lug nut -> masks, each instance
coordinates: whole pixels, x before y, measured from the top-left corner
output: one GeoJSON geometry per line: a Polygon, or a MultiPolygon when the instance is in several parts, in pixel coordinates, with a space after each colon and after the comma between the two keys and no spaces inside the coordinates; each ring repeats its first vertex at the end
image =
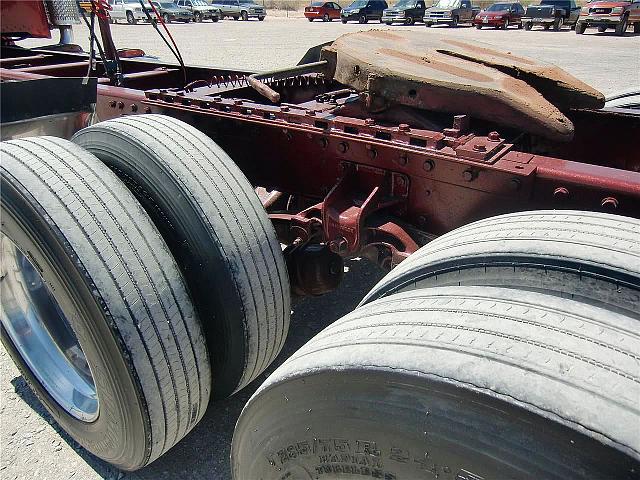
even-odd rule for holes
{"type": "Polygon", "coordinates": [[[109,102],[110,107],[112,108],[116,108],[117,102],[114,100],[113,100],[109,102]]]}
{"type": "Polygon", "coordinates": [[[119,103],[118,101],[118,108],[122,110],[123,108],[124,110],[124,102],[120,101],[119,103]]]}
{"type": "Polygon", "coordinates": [[[341,142],[338,146],[338,151],[341,153],[345,153],[347,152],[349,147],[347,143],[345,142],[341,142]]]}
{"type": "Polygon", "coordinates": [[[435,163],[431,160],[426,160],[423,165],[423,169],[428,172],[433,170],[435,166],[435,163]]]}

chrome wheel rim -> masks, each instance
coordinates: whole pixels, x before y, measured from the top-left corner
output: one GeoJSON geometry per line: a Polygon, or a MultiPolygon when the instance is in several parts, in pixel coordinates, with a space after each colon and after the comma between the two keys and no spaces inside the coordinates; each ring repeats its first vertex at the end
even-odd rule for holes
{"type": "Polygon", "coordinates": [[[50,396],[70,415],[84,422],[92,422],[98,417],[99,403],[94,378],[78,339],[68,320],[35,267],[7,236],[3,235],[0,238],[1,245],[0,258],[2,267],[0,289],[2,299],[0,311],[0,321],[12,343],[26,365],[50,396]]]}

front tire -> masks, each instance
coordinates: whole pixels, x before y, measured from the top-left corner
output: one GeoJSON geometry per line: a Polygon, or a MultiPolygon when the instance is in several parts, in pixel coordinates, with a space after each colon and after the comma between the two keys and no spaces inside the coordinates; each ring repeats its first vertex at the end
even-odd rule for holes
{"type": "Polygon", "coordinates": [[[136,19],[131,11],[127,11],[126,14],[127,23],[131,25],[133,25],[137,23],[137,19],[136,19]]]}
{"type": "Polygon", "coordinates": [[[477,24],[476,23],[475,28],[479,30],[482,29],[482,25],[481,24],[477,24]]]}
{"type": "Polygon", "coordinates": [[[504,25],[503,23],[502,29],[507,30],[505,29],[509,29],[508,28],[510,24],[509,25],[509,21],[510,20],[506,19],[504,25]]]}
{"type": "Polygon", "coordinates": [[[559,31],[562,27],[564,22],[563,18],[559,18],[555,20],[554,23],[553,27],[554,31],[559,31]]]}
{"type": "Polygon", "coordinates": [[[241,17],[243,21],[248,21],[248,13],[246,11],[242,11],[241,13],[241,17]]]}
{"type": "Polygon", "coordinates": [[[360,24],[364,24],[368,23],[368,19],[366,15],[361,15],[358,20],[360,24]]]}
{"type": "Polygon", "coordinates": [[[524,24],[524,28],[527,32],[528,31],[532,30],[533,24],[530,22],[528,22],[524,24]]]}
{"type": "Polygon", "coordinates": [[[165,13],[163,16],[163,22],[166,24],[170,24],[171,22],[171,20],[168,14],[165,13]]]}
{"type": "Polygon", "coordinates": [[[427,478],[466,479],[588,480],[633,479],[637,474],[640,446],[636,428],[640,420],[637,404],[640,393],[636,359],[639,339],[636,320],[576,302],[534,292],[482,287],[444,287],[415,290],[386,298],[356,310],[324,329],[276,370],[249,400],[236,424],[231,453],[233,479],[352,478],[422,479],[427,478]]]}
{"type": "Polygon", "coordinates": [[[414,24],[415,22],[414,18],[412,17],[408,17],[405,22],[406,25],[410,26],[414,24]]]}
{"type": "Polygon", "coordinates": [[[214,366],[214,396],[222,399],[247,385],[271,363],[282,347],[288,331],[290,310],[289,283],[283,256],[272,225],[251,185],[241,171],[219,146],[196,128],[170,117],[155,115],[136,115],[102,122],[81,130],[72,140],[95,154],[124,180],[154,221],[182,270],[201,318],[206,319],[204,326],[214,366]]]}
{"type": "Polygon", "coordinates": [[[308,18],[308,20],[309,22],[313,22],[313,18],[308,18]]]}
{"type": "Polygon", "coordinates": [[[329,16],[328,14],[324,14],[323,19],[324,22],[329,22],[330,20],[329,16]]]}
{"type": "Polygon", "coordinates": [[[459,20],[458,16],[454,16],[452,20],[452,22],[450,26],[454,28],[458,27],[459,20]]]}
{"type": "Polygon", "coordinates": [[[201,23],[203,19],[202,18],[202,14],[199,12],[195,12],[194,15],[194,22],[197,23],[201,23]]]}
{"type": "Polygon", "coordinates": [[[585,31],[587,27],[588,26],[584,23],[578,22],[576,25],[575,30],[576,34],[582,35],[585,31]]]}
{"type": "Polygon", "coordinates": [[[628,16],[625,16],[622,21],[616,26],[615,30],[615,34],[618,36],[624,36],[628,26],[628,16]]]}
{"type": "Polygon", "coordinates": [[[607,28],[606,26],[598,26],[597,30],[598,30],[599,33],[603,33],[606,32],[607,28]]]}
{"type": "MultiPolygon", "coordinates": [[[[51,137],[33,137],[2,143],[1,190],[3,255],[2,292],[2,340],[27,381],[60,427],[91,453],[123,470],[135,470],[152,462],[169,449],[196,425],[206,410],[211,388],[210,367],[202,330],[176,263],[147,214],[121,181],[93,155],[68,141],[51,137]],[[98,417],[84,421],[75,414],[90,404],[80,401],[74,410],[64,407],[56,388],[47,387],[45,372],[52,362],[40,365],[24,353],[24,342],[16,343],[17,334],[10,317],[23,302],[14,303],[11,298],[23,298],[29,293],[11,282],[19,270],[8,259],[7,245],[15,246],[31,264],[39,266],[27,285],[38,284],[46,288],[74,333],[79,346],[67,351],[66,345],[56,350],[72,356],[74,366],[84,356],[84,378],[91,377],[97,397],[98,417]]],[[[57,377],[53,385],[67,385],[69,370],[57,377]]],[[[22,340],[29,337],[28,330],[22,329],[22,340]]]]}

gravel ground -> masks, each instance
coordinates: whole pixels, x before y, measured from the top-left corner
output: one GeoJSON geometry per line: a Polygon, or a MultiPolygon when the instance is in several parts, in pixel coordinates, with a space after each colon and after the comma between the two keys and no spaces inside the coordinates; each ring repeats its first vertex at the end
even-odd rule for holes
{"type": "MultiPolygon", "coordinates": [[[[138,479],[153,480],[230,479],[228,458],[235,421],[248,398],[267,375],[260,376],[253,384],[231,399],[212,405],[201,423],[184,440],[151,466],[133,474],[120,473],[84,451],[58,428],[32,393],[4,350],[0,346],[0,479],[8,479],[138,479]]],[[[266,21],[237,22],[228,20],[215,24],[208,22],[200,24],[171,24],[170,28],[187,63],[256,70],[272,69],[296,63],[309,47],[334,39],[342,33],[374,28],[388,28],[377,24],[367,25],[314,22],[310,24],[304,19],[269,16],[266,21]]],[[[580,37],[568,29],[561,32],[512,30],[506,31],[439,27],[427,29],[423,26],[399,27],[392,28],[412,28],[430,35],[445,35],[473,41],[482,41],[503,49],[559,65],[606,94],[640,85],[640,36],[629,33],[623,38],[592,32],[580,37]]],[[[272,369],[324,327],[351,310],[382,275],[376,267],[360,261],[350,261],[344,283],[339,290],[321,298],[299,300],[295,303],[290,334],[284,349],[272,369]]],[[[141,47],[149,54],[168,60],[171,56],[149,25],[113,25],[114,38],[118,47],[141,47]]],[[[86,29],[77,28],[76,41],[84,47],[88,46],[86,29]]],[[[24,44],[30,46],[43,45],[51,42],[30,40],[24,44]]]]}

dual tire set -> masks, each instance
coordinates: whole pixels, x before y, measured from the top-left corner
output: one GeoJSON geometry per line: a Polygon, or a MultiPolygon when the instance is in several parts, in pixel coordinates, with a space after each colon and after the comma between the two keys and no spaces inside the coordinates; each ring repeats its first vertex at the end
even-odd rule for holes
{"type": "Polygon", "coordinates": [[[2,143],[1,187],[2,225],[2,340],[16,364],[56,421],[87,450],[123,470],[135,470],[155,460],[188,433],[204,415],[211,398],[225,398],[245,386],[270,364],[281,349],[289,326],[290,298],[285,263],[272,226],[250,183],[226,154],[212,140],[194,128],[170,117],[140,115],[104,122],[82,130],[69,141],[51,137],[25,138],[2,143]]]}
{"type": "Polygon", "coordinates": [[[384,277],[354,311],[326,328],[274,371],[245,406],[235,430],[232,449],[232,468],[235,479],[289,479],[356,478],[478,480],[487,479],[638,479],[640,471],[640,221],[593,212],[541,211],[505,215],[466,225],[427,244],[384,277]]]}
{"type": "MultiPolygon", "coordinates": [[[[504,215],[466,225],[429,243],[383,278],[353,312],[324,329],[276,370],[246,404],[235,429],[231,455],[232,474],[236,480],[346,478],[485,480],[492,479],[638,479],[640,463],[640,221],[608,214],[566,211],[541,211],[504,215]]],[[[14,140],[1,144],[2,253],[2,340],[12,357],[55,420],[88,451],[124,470],[136,470],[157,459],[196,425],[212,398],[225,398],[248,384],[271,363],[283,345],[289,325],[290,301],[286,269],[273,228],[251,185],[228,156],[205,135],[176,119],[141,114],[104,122],[78,132],[70,142],[49,137],[14,140]]]]}

